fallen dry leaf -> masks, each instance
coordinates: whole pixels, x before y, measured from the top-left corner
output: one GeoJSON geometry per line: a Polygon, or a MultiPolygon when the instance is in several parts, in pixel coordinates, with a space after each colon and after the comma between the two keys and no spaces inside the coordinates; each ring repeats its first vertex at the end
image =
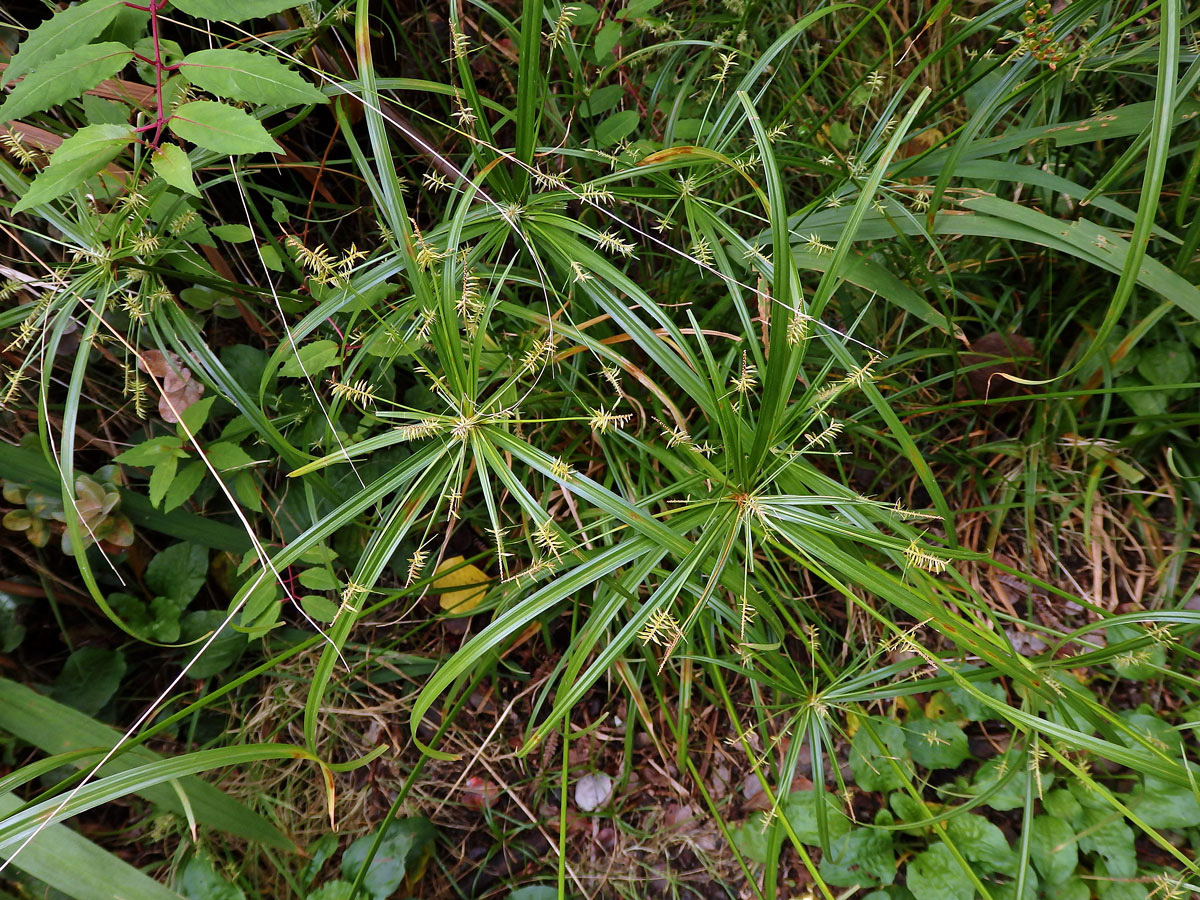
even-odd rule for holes
{"type": "Polygon", "coordinates": [[[163,353],[156,349],[141,351],[137,364],[140,371],[147,372],[159,380],[162,392],[158,405],[159,414],[166,423],[178,423],[180,415],[201,398],[205,390],[204,385],[194,380],[190,369],[184,365],[182,358],[172,352],[163,353]]]}
{"type": "Polygon", "coordinates": [[[488,575],[472,564],[465,564],[465,558],[461,555],[448,558],[442,561],[436,569],[437,576],[432,583],[432,588],[439,592],[439,604],[443,610],[459,613],[471,612],[482,600],[487,592],[488,575]]]}

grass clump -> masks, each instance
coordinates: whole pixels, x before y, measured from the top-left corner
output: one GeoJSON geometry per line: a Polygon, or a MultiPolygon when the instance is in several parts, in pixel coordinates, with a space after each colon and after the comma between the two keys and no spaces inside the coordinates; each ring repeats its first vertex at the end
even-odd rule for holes
{"type": "Polygon", "coordinates": [[[3,181],[6,202],[4,447],[6,571],[0,573],[0,645],[24,666],[5,689],[38,715],[0,714],[8,749],[1,877],[87,897],[38,853],[103,860],[124,890],[203,897],[586,896],[963,898],[1184,896],[1195,880],[1194,645],[1197,288],[1195,16],[1178,4],[941,4],[930,10],[820,6],[801,15],[770,2],[480,5],[411,12],[366,3],[247,2],[237,21],[206,0],[141,5],[92,0],[49,17],[13,20],[3,181]],[[92,843],[56,823],[80,813],[92,843]],[[222,769],[224,794],[195,777],[222,769]]]}

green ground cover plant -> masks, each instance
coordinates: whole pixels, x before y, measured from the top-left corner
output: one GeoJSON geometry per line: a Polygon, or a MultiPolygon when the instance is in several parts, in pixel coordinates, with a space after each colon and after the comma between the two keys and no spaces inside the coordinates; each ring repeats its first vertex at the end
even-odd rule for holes
{"type": "Polygon", "coordinates": [[[0,565],[0,890],[13,896],[241,898],[596,897],[1143,900],[1200,892],[1194,514],[1200,476],[1200,267],[1197,12],[1174,0],[784,6],[767,0],[407,4],[280,0],[86,0],[3,11],[0,343],[4,561],[0,565]]]}

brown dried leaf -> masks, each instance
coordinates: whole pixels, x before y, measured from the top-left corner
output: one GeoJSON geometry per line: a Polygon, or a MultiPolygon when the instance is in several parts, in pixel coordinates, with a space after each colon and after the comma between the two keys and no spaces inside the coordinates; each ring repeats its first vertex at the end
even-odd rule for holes
{"type": "MultiPolygon", "coordinates": [[[[1028,338],[1018,334],[1005,335],[998,332],[991,332],[971,343],[969,352],[962,354],[961,361],[965,367],[980,366],[967,373],[967,383],[971,395],[988,400],[994,400],[1016,394],[1022,388],[1018,383],[1010,380],[1008,376],[1025,377],[1030,366],[1030,359],[1035,356],[1034,346],[1028,338]]],[[[966,396],[966,389],[960,387],[960,394],[966,396]]]]}
{"type": "Polygon", "coordinates": [[[162,392],[158,405],[159,414],[165,422],[173,424],[179,422],[179,416],[203,396],[204,385],[194,380],[190,369],[183,364],[183,359],[173,352],[163,353],[155,349],[141,351],[137,364],[139,369],[159,379],[162,392]]]}

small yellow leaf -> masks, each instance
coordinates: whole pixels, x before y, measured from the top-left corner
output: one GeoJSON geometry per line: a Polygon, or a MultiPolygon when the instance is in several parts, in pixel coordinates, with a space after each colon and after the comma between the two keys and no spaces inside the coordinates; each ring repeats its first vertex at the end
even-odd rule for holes
{"type": "Polygon", "coordinates": [[[463,556],[454,556],[441,561],[436,571],[437,576],[432,583],[433,590],[440,592],[439,602],[442,609],[458,613],[470,612],[482,601],[487,591],[488,575],[473,564],[466,564],[463,556]]]}

